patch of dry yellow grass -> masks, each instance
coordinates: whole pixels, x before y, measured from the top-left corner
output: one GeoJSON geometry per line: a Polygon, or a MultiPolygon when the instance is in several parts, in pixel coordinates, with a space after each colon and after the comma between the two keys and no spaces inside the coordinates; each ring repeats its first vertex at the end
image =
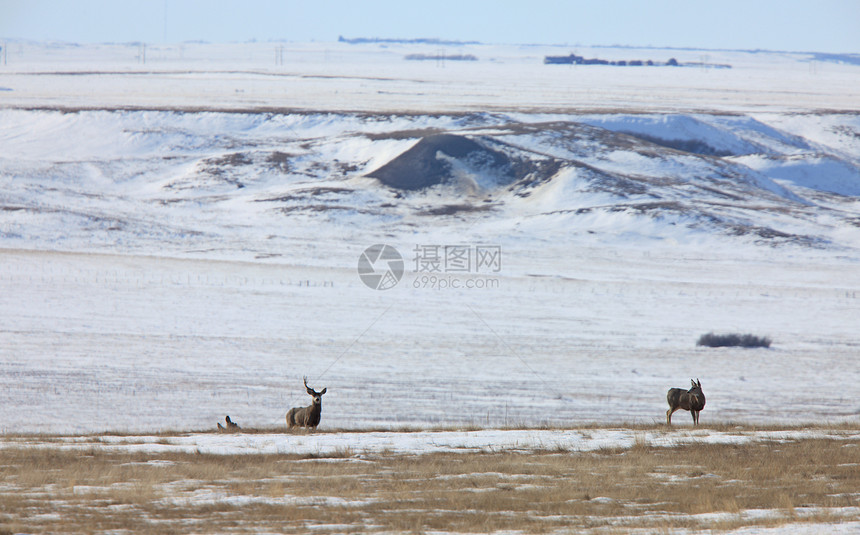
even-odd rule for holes
{"type": "MultiPolygon", "coordinates": [[[[643,438],[629,448],[578,454],[561,450],[528,453],[510,452],[357,455],[347,450],[331,458],[279,455],[236,455],[111,453],[95,449],[84,452],[52,448],[11,448],[0,450],[0,531],[37,533],[125,531],[139,533],[282,532],[286,533],[327,532],[414,532],[431,531],[484,532],[515,530],[531,533],[605,528],[621,532],[640,527],[658,532],[675,528],[733,528],[746,525],[839,520],[846,507],[857,507],[860,496],[860,443],[856,440],[809,439],[789,442],[718,445],[691,444],[672,448],[653,447],[643,438]],[[745,514],[757,510],[773,511],[769,516],[745,514]]],[[[860,514],[848,512],[850,519],[860,521],[860,514]]]]}

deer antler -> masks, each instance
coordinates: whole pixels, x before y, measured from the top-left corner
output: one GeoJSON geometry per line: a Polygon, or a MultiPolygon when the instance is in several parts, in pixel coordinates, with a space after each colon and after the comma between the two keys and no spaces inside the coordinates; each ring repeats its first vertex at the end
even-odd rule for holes
{"type": "Polygon", "coordinates": [[[304,385],[306,388],[308,394],[312,395],[316,395],[316,393],[313,389],[308,386],[307,382],[307,378],[305,375],[303,379],[304,381],[304,385]]]}

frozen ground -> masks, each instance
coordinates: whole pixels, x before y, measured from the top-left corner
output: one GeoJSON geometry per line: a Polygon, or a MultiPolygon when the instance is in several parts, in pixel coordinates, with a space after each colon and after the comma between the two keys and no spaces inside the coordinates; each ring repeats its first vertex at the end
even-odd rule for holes
{"type": "MultiPolygon", "coordinates": [[[[855,421],[860,413],[860,368],[857,364],[860,126],[855,84],[860,68],[797,54],[711,52],[708,61],[733,64],[733,69],[543,66],[541,48],[475,47],[478,63],[404,62],[408,47],[290,44],[285,65],[274,65],[273,45],[191,45],[147,49],[147,63],[136,61],[137,47],[13,43],[0,74],[0,247],[0,372],[8,384],[0,394],[4,432],[147,431],[212,428],[228,414],[245,427],[280,426],[289,407],[308,403],[300,378],[327,389],[321,426],[356,428],[408,425],[525,425],[663,421],[666,389],[700,378],[708,400],[701,422],[808,423],[855,421]],[[450,165],[450,183],[424,192],[397,192],[366,176],[434,132],[470,137],[532,172],[501,183],[473,160],[439,156],[450,165]],[[499,247],[501,264],[432,274],[418,270],[416,247],[436,246],[499,247]],[[390,291],[369,290],[357,276],[361,251],[377,242],[393,245],[405,257],[405,277],[390,291]],[[708,332],[749,332],[774,339],[769,350],[697,349],[695,339],[708,332]]],[[[585,55],[700,62],[704,52],[600,49],[585,55]]],[[[678,413],[676,424],[689,425],[689,414],[678,413]]]]}
{"type": "MultiPolygon", "coordinates": [[[[16,468],[30,459],[26,472],[8,476],[3,496],[25,495],[28,507],[16,506],[6,517],[37,531],[47,522],[59,522],[64,531],[76,531],[82,515],[97,507],[100,522],[116,521],[117,507],[131,514],[136,527],[171,514],[170,525],[180,527],[195,521],[195,527],[220,521],[226,515],[239,515],[239,526],[246,526],[257,504],[276,506],[274,511],[253,516],[256,527],[280,521],[278,532],[330,529],[337,532],[393,526],[385,531],[405,531],[391,517],[395,502],[431,516],[475,511],[462,503],[474,493],[520,493],[513,502],[483,502],[481,531],[493,531],[487,524],[487,515],[505,514],[507,527],[522,515],[557,521],[548,528],[549,533],[617,531],[627,533],[693,533],[706,530],[734,533],[853,533],[859,527],[855,488],[839,479],[850,478],[860,436],[856,429],[799,428],[783,430],[736,427],[688,429],[618,427],[569,429],[506,429],[283,433],[172,433],[156,435],[21,436],[5,435],[0,441],[0,450],[16,468]],[[796,447],[805,448],[793,470],[815,475],[794,480],[788,503],[767,496],[787,483],[780,474],[780,454],[768,461],[771,449],[798,459],[796,447]],[[700,495],[706,505],[684,502],[691,514],[678,512],[678,493],[700,495]],[[701,449],[720,461],[705,467],[691,459],[691,450],[701,449]],[[640,477],[627,481],[631,492],[619,492],[619,481],[603,481],[641,472],[640,477]],[[339,520],[339,507],[362,510],[361,519],[339,520]],[[397,492],[379,488],[377,478],[395,479],[397,492]],[[446,494],[442,504],[429,487],[442,481],[446,494]],[[543,489],[563,495],[561,500],[534,493],[543,489]],[[61,459],[76,467],[83,457],[85,468],[57,467],[61,459]],[[212,463],[223,463],[232,469],[213,473],[212,463]],[[43,471],[70,473],[61,479],[38,473],[43,471]],[[819,447],[838,457],[827,462],[819,447]],[[565,507],[573,501],[582,507],[574,513],[565,507]],[[752,504],[739,507],[732,493],[752,504]],[[522,512],[522,503],[541,508],[522,512]],[[119,493],[133,485],[133,497],[119,493]],[[768,451],[763,459],[760,444],[765,443],[768,451]],[[794,441],[814,441],[803,447],[794,441]],[[749,500],[750,491],[762,500],[749,500]]],[[[476,532],[461,528],[452,520],[432,519],[438,532],[476,532]]]]}

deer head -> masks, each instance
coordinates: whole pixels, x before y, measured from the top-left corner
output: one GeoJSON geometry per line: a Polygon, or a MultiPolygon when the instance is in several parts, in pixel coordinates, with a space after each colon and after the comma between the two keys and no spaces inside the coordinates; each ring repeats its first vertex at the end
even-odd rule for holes
{"type": "Polygon", "coordinates": [[[307,393],[313,397],[313,405],[321,405],[321,396],[325,394],[328,388],[323,388],[322,391],[318,392],[308,386],[307,381],[307,377],[303,377],[304,385],[306,389],[307,393]]]}

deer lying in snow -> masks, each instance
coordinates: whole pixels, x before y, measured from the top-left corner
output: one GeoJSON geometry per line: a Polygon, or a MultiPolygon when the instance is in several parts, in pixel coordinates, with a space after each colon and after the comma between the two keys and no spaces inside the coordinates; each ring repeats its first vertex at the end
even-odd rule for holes
{"type": "Polygon", "coordinates": [[[219,431],[237,431],[240,429],[239,425],[234,422],[230,419],[229,415],[225,416],[226,428],[219,423],[217,425],[219,431]]]}
{"type": "Polygon", "coordinates": [[[327,388],[323,388],[321,392],[317,392],[307,385],[307,377],[304,377],[304,385],[308,394],[313,398],[312,404],[306,407],[293,408],[289,410],[286,416],[286,421],[288,428],[299,427],[304,427],[314,429],[319,425],[321,417],[321,396],[326,393],[327,388]]]}
{"type": "Polygon", "coordinates": [[[691,378],[692,388],[686,391],[681,388],[670,388],[667,394],[667,401],[670,407],[667,411],[667,425],[671,425],[671,416],[676,410],[681,409],[690,411],[693,419],[694,425],[698,425],[699,419],[699,412],[705,407],[705,397],[703,393],[701,383],[697,380],[693,381],[691,378]]]}

